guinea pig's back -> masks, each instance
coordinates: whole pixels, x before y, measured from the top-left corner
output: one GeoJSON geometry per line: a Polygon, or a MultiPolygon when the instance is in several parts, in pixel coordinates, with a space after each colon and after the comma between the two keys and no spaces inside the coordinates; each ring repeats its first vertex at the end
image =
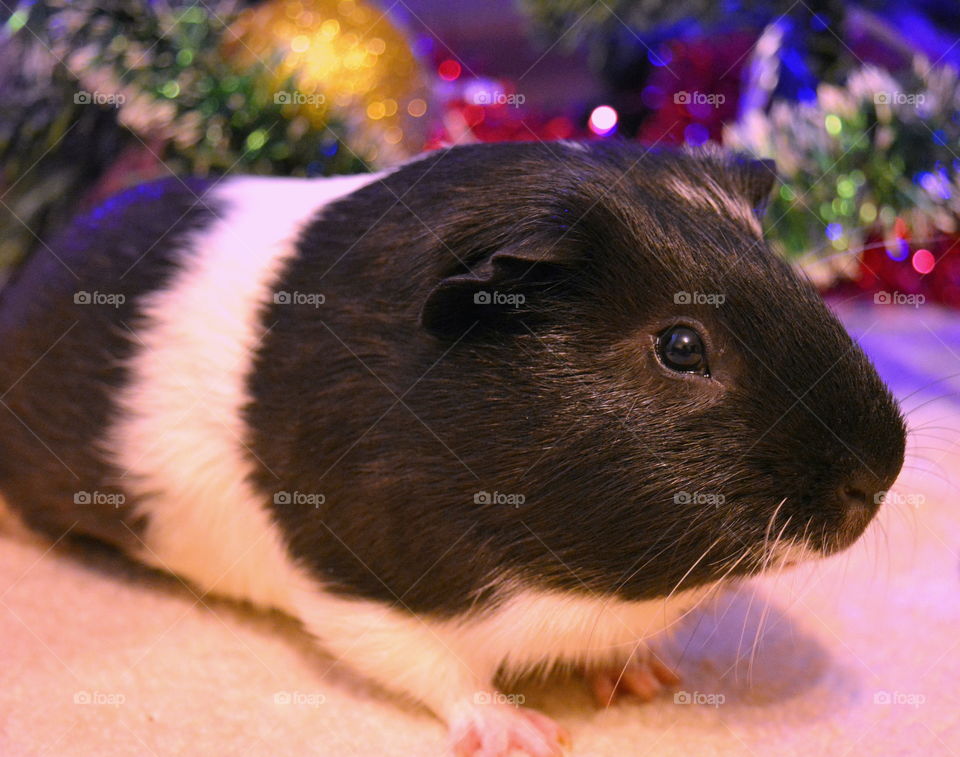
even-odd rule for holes
{"type": "Polygon", "coordinates": [[[245,177],[216,181],[168,179],[123,192],[76,220],[21,267],[0,295],[0,491],[27,524],[57,539],[69,530],[137,552],[151,520],[162,517],[163,497],[143,497],[164,483],[153,461],[188,461],[208,440],[198,437],[199,430],[226,427],[236,434],[238,392],[257,330],[258,317],[285,257],[294,254],[298,229],[329,201],[372,179],[367,175],[320,181],[245,177]]]}
{"type": "Polygon", "coordinates": [[[125,360],[132,355],[136,341],[131,336],[140,299],[168,282],[188,237],[213,222],[215,209],[205,196],[207,182],[170,180],[143,185],[121,193],[76,219],[22,264],[0,295],[0,403],[0,491],[27,524],[59,539],[67,529],[123,545],[139,530],[138,518],[118,507],[120,488],[107,482],[119,477],[95,445],[112,411],[112,396],[125,380],[125,360]]]}

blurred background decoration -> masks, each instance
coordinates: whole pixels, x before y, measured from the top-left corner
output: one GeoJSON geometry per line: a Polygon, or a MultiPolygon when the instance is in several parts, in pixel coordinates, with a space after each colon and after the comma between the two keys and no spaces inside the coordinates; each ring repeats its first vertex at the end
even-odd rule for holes
{"type": "Polygon", "coordinates": [[[381,9],[363,0],[274,0],[253,6],[226,0],[198,3],[187,0],[55,0],[23,3],[6,19],[0,44],[0,157],[4,215],[0,233],[0,266],[19,258],[71,215],[123,187],[163,175],[246,173],[313,176],[363,171],[372,163],[400,161],[424,149],[429,78],[408,40],[381,9]]]}
{"type": "Polygon", "coordinates": [[[350,151],[367,163],[388,164],[402,161],[423,150],[426,138],[428,83],[426,71],[414,54],[405,33],[399,30],[385,11],[361,0],[280,0],[245,9],[231,25],[222,44],[226,58],[237,70],[261,70],[277,100],[287,105],[281,110],[286,118],[305,118],[304,129],[329,132],[328,121],[332,116],[342,121],[341,131],[350,151]]]}
{"type": "Polygon", "coordinates": [[[446,143],[574,138],[637,140],[648,145],[698,145],[711,141],[778,161],[780,181],[767,216],[768,237],[780,253],[804,266],[822,288],[851,294],[897,291],[960,307],[960,82],[960,20],[954,0],[774,2],[613,0],[494,0],[481,4],[449,0],[205,0],[30,1],[0,11],[0,266],[7,266],[43,242],[67,217],[126,185],[165,175],[248,173],[312,176],[377,169],[446,143]]]}

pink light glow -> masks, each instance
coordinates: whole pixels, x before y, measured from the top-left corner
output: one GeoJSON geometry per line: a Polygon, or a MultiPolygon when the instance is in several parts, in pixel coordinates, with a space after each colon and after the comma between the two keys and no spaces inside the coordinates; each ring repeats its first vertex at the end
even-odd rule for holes
{"type": "Polygon", "coordinates": [[[912,260],[912,264],[915,270],[921,274],[926,274],[932,271],[936,262],[933,254],[928,249],[919,249],[914,253],[912,260]]]}
{"type": "Polygon", "coordinates": [[[601,105],[594,109],[589,118],[588,125],[591,131],[599,136],[605,136],[613,132],[617,125],[618,119],[618,115],[616,110],[610,106],[606,105],[601,105]]]}

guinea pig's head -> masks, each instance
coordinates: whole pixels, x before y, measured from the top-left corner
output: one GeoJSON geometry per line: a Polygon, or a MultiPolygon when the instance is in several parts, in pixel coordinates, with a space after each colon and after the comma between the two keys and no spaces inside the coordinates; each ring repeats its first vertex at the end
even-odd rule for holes
{"type": "Polygon", "coordinates": [[[854,543],[870,522],[904,462],[905,428],[898,406],[866,356],[810,284],[764,243],[758,217],[776,178],[772,164],[718,153],[692,154],[595,144],[518,148],[497,175],[448,202],[480,209],[447,228],[446,247],[460,253],[431,285],[420,321],[460,371],[456,401],[465,447],[482,479],[478,488],[521,493],[524,503],[482,502],[477,507],[511,512],[488,523],[490,538],[501,540],[514,567],[569,586],[583,584],[630,598],[651,597],[803,558],[831,554],[854,543]]]}

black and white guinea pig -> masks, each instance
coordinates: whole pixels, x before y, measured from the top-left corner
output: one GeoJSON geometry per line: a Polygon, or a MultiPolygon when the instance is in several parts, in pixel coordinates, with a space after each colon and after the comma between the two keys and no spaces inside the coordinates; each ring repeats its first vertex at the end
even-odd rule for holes
{"type": "Polygon", "coordinates": [[[20,267],[0,300],[0,490],[27,524],[51,536],[84,535],[116,545],[133,557],[180,575],[200,588],[293,614],[332,653],[368,677],[424,703],[449,724],[456,753],[502,755],[513,747],[537,756],[555,754],[565,734],[543,715],[504,703],[494,689],[495,674],[563,662],[593,670],[598,691],[649,695],[673,676],[643,645],[719,581],[843,549],[859,537],[901,468],[906,432],[897,405],[867,359],[811,287],[763,243],[757,216],[774,181],[771,165],[716,153],[649,152],[628,144],[553,143],[466,146],[437,151],[388,173],[313,180],[240,177],[216,181],[168,180],[127,191],[77,221],[20,267]]]}

